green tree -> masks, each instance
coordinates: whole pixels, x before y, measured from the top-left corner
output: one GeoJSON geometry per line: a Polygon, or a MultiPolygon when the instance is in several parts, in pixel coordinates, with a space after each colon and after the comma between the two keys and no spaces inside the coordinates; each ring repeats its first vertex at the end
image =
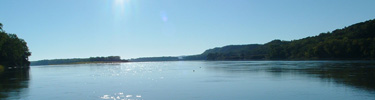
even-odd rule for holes
{"type": "Polygon", "coordinates": [[[11,67],[15,66],[22,67],[27,67],[31,64],[30,63],[28,60],[28,58],[31,54],[28,49],[27,44],[23,39],[18,38],[16,34],[9,34],[2,30],[2,24],[0,24],[1,28],[0,35],[0,65],[2,65],[6,67],[11,67]]]}

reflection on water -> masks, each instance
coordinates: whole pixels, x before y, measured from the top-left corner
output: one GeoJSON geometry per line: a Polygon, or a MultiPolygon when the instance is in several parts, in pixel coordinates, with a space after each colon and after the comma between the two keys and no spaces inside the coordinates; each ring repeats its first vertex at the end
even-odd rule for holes
{"type": "Polygon", "coordinates": [[[311,68],[299,70],[295,70],[300,72],[303,73],[315,75],[316,75],[324,81],[329,81],[347,85],[371,91],[375,91],[375,63],[362,63],[355,62],[351,63],[334,63],[336,64],[329,63],[323,64],[315,68],[311,68]]]}
{"type": "Polygon", "coordinates": [[[369,61],[272,61],[268,62],[267,60],[263,62],[235,62],[237,63],[229,62],[222,62],[209,65],[208,69],[216,70],[220,70],[235,73],[241,72],[245,73],[250,72],[265,71],[275,76],[280,77],[287,74],[288,75],[292,74],[295,75],[309,77],[315,77],[320,79],[324,82],[334,82],[338,84],[345,84],[345,85],[370,91],[375,91],[375,62],[369,61]]]}
{"type": "Polygon", "coordinates": [[[21,71],[10,73],[2,73],[0,83],[1,99],[49,100],[53,99],[68,100],[173,100],[247,100],[251,99],[260,100],[277,100],[281,99],[288,100],[329,100],[333,99],[342,100],[373,100],[375,97],[375,62],[367,61],[180,61],[174,62],[142,62],[136,63],[94,64],[61,65],[45,66],[32,66],[30,72],[30,80],[28,71],[21,71]]]}
{"type": "Polygon", "coordinates": [[[7,99],[21,99],[20,95],[25,91],[25,88],[28,88],[29,72],[29,70],[28,69],[24,69],[20,70],[17,69],[13,70],[8,70],[5,72],[0,72],[0,100],[7,99]]]}

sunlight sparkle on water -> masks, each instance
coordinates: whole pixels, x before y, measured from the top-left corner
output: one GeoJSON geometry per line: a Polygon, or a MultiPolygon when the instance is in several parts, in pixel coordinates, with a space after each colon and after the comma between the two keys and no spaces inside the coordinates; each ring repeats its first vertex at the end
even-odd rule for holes
{"type": "Polygon", "coordinates": [[[116,93],[113,95],[104,95],[99,98],[104,99],[120,100],[143,100],[141,95],[135,95],[135,97],[132,96],[134,95],[124,95],[124,93],[120,92],[121,93],[116,93]]]}

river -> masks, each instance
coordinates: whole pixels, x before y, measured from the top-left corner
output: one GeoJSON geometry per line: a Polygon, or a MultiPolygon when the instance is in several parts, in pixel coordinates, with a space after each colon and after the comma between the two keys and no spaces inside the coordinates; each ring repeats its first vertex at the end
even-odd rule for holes
{"type": "Polygon", "coordinates": [[[30,100],[375,100],[375,61],[174,61],[172,62],[145,62],[111,63],[84,64],[66,65],[32,66],[28,71],[17,71],[0,74],[0,99],[13,100],[13,99],[30,100]]]}

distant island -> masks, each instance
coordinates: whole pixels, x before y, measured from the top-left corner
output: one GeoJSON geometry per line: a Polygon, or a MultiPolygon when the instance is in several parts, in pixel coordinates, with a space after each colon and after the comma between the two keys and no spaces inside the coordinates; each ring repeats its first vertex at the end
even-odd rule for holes
{"type": "Polygon", "coordinates": [[[107,57],[96,57],[84,58],[80,58],[64,59],[55,59],[47,60],[33,61],[31,62],[31,66],[42,65],[52,65],[69,64],[77,64],[94,63],[111,63],[124,62],[128,62],[128,60],[122,60],[120,56],[109,56],[107,57]]]}

